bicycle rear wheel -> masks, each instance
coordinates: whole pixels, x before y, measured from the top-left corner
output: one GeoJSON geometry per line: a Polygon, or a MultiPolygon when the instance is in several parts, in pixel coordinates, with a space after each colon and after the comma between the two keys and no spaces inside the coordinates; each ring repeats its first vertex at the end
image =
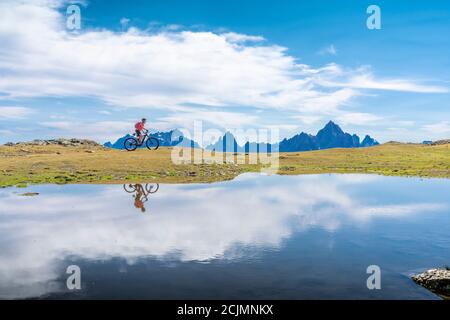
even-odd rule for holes
{"type": "Polygon", "coordinates": [[[135,151],[138,146],[138,142],[135,138],[129,137],[124,142],[124,148],[128,151],[135,151]]]}
{"type": "Polygon", "coordinates": [[[136,187],[132,184],[124,184],[123,186],[124,190],[128,193],[132,193],[136,192],[136,187]]]}
{"type": "Polygon", "coordinates": [[[157,150],[159,146],[159,140],[155,138],[151,137],[149,137],[146,142],[146,147],[150,150],[157,150]]]}

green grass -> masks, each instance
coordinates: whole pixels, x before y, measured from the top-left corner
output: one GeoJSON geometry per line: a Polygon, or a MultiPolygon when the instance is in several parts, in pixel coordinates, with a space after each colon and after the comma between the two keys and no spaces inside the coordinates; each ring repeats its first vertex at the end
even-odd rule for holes
{"type": "MultiPolygon", "coordinates": [[[[175,165],[171,160],[172,148],[161,148],[156,151],[142,150],[131,152],[109,149],[101,147],[66,147],[53,145],[45,146],[36,146],[20,145],[18,146],[0,146],[0,187],[13,186],[25,187],[27,184],[48,183],[64,184],[69,183],[115,183],[153,181],[172,183],[211,182],[231,179],[244,172],[259,171],[263,166],[259,164],[211,164],[207,163],[175,165]]],[[[410,176],[450,178],[450,145],[427,146],[416,144],[390,143],[374,147],[351,149],[334,149],[306,152],[280,153],[277,174],[290,175],[320,173],[356,173],[379,174],[393,176],[410,176]]]]}

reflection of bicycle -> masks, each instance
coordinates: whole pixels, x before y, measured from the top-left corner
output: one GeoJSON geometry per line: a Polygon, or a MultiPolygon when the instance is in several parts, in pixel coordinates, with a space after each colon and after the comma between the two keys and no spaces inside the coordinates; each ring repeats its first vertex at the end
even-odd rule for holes
{"type": "Polygon", "coordinates": [[[159,184],[157,183],[148,183],[144,185],[146,186],[142,186],[142,184],[125,184],[123,185],[124,189],[127,193],[134,193],[138,191],[138,189],[143,188],[144,188],[145,192],[145,193],[150,194],[155,193],[157,192],[159,188],[159,184]]]}
{"type": "Polygon", "coordinates": [[[148,149],[150,150],[154,150],[158,149],[159,145],[159,140],[153,137],[152,138],[146,129],[145,132],[141,141],[139,141],[139,137],[135,137],[135,133],[132,137],[127,138],[124,142],[124,148],[128,151],[133,151],[145,144],[148,149]]]}
{"type": "Polygon", "coordinates": [[[144,186],[141,184],[124,184],[123,186],[124,190],[128,193],[134,193],[133,198],[134,196],[134,205],[136,208],[141,210],[141,212],[145,212],[146,210],[144,204],[144,203],[148,201],[148,196],[151,194],[156,193],[159,189],[159,184],[157,183],[149,183],[144,186]]]}

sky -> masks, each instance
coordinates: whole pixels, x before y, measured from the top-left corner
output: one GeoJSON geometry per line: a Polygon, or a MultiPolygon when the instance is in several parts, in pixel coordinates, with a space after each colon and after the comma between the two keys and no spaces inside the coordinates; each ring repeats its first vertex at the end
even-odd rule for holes
{"type": "Polygon", "coordinates": [[[247,1],[168,0],[125,1],[1,0],[0,5],[0,143],[62,137],[90,138],[100,142],[114,140],[133,131],[133,124],[142,117],[148,118],[149,129],[161,131],[180,128],[193,132],[194,121],[202,121],[203,127],[221,130],[278,129],[280,138],[289,137],[302,131],[314,134],[331,119],[346,131],[362,136],[369,134],[380,142],[392,140],[410,142],[450,138],[450,1],[387,0],[247,1]],[[67,28],[67,8],[74,3],[80,8],[81,27],[78,31],[67,28]],[[367,7],[374,4],[381,9],[381,29],[369,29],[366,24],[368,18],[367,7]]]}

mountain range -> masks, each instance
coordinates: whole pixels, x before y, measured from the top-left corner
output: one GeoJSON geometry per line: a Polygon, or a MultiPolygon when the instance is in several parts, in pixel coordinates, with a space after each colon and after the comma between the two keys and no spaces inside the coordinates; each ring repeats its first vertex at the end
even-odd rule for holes
{"type": "MultiPolygon", "coordinates": [[[[324,128],[318,131],[316,135],[313,135],[302,132],[290,138],[286,138],[278,143],[274,144],[250,142],[247,141],[243,146],[240,146],[232,133],[227,132],[215,143],[207,146],[206,149],[218,151],[239,152],[270,152],[277,149],[281,152],[290,152],[307,151],[334,148],[354,148],[374,146],[380,144],[367,134],[361,142],[358,135],[354,134],[352,135],[343,131],[339,126],[332,121],[329,121],[324,128]]],[[[168,146],[199,147],[198,143],[187,138],[185,138],[179,130],[172,130],[168,132],[156,132],[151,135],[159,140],[161,146],[168,146]]],[[[103,146],[118,149],[124,149],[124,140],[132,135],[127,135],[118,139],[115,143],[107,142],[103,146]]]]}
{"type": "MultiPolygon", "coordinates": [[[[186,147],[201,148],[196,142],[189,139],[183,136],[180,130],[175,129],[167,132],[161,132],[151,133],[151,136],[158,139],[161,146],[165,146],[169,147],[174,146],[186,147]]],[[[104,143],[103,146],[116,149],[124,149],[124,141],[128,138],[134,136],[128,134],[118,139],[115,143],[108,142],[104,143]]],[[[147,146],[143,145],[139,148],[144,148],[147,146]]]]}

